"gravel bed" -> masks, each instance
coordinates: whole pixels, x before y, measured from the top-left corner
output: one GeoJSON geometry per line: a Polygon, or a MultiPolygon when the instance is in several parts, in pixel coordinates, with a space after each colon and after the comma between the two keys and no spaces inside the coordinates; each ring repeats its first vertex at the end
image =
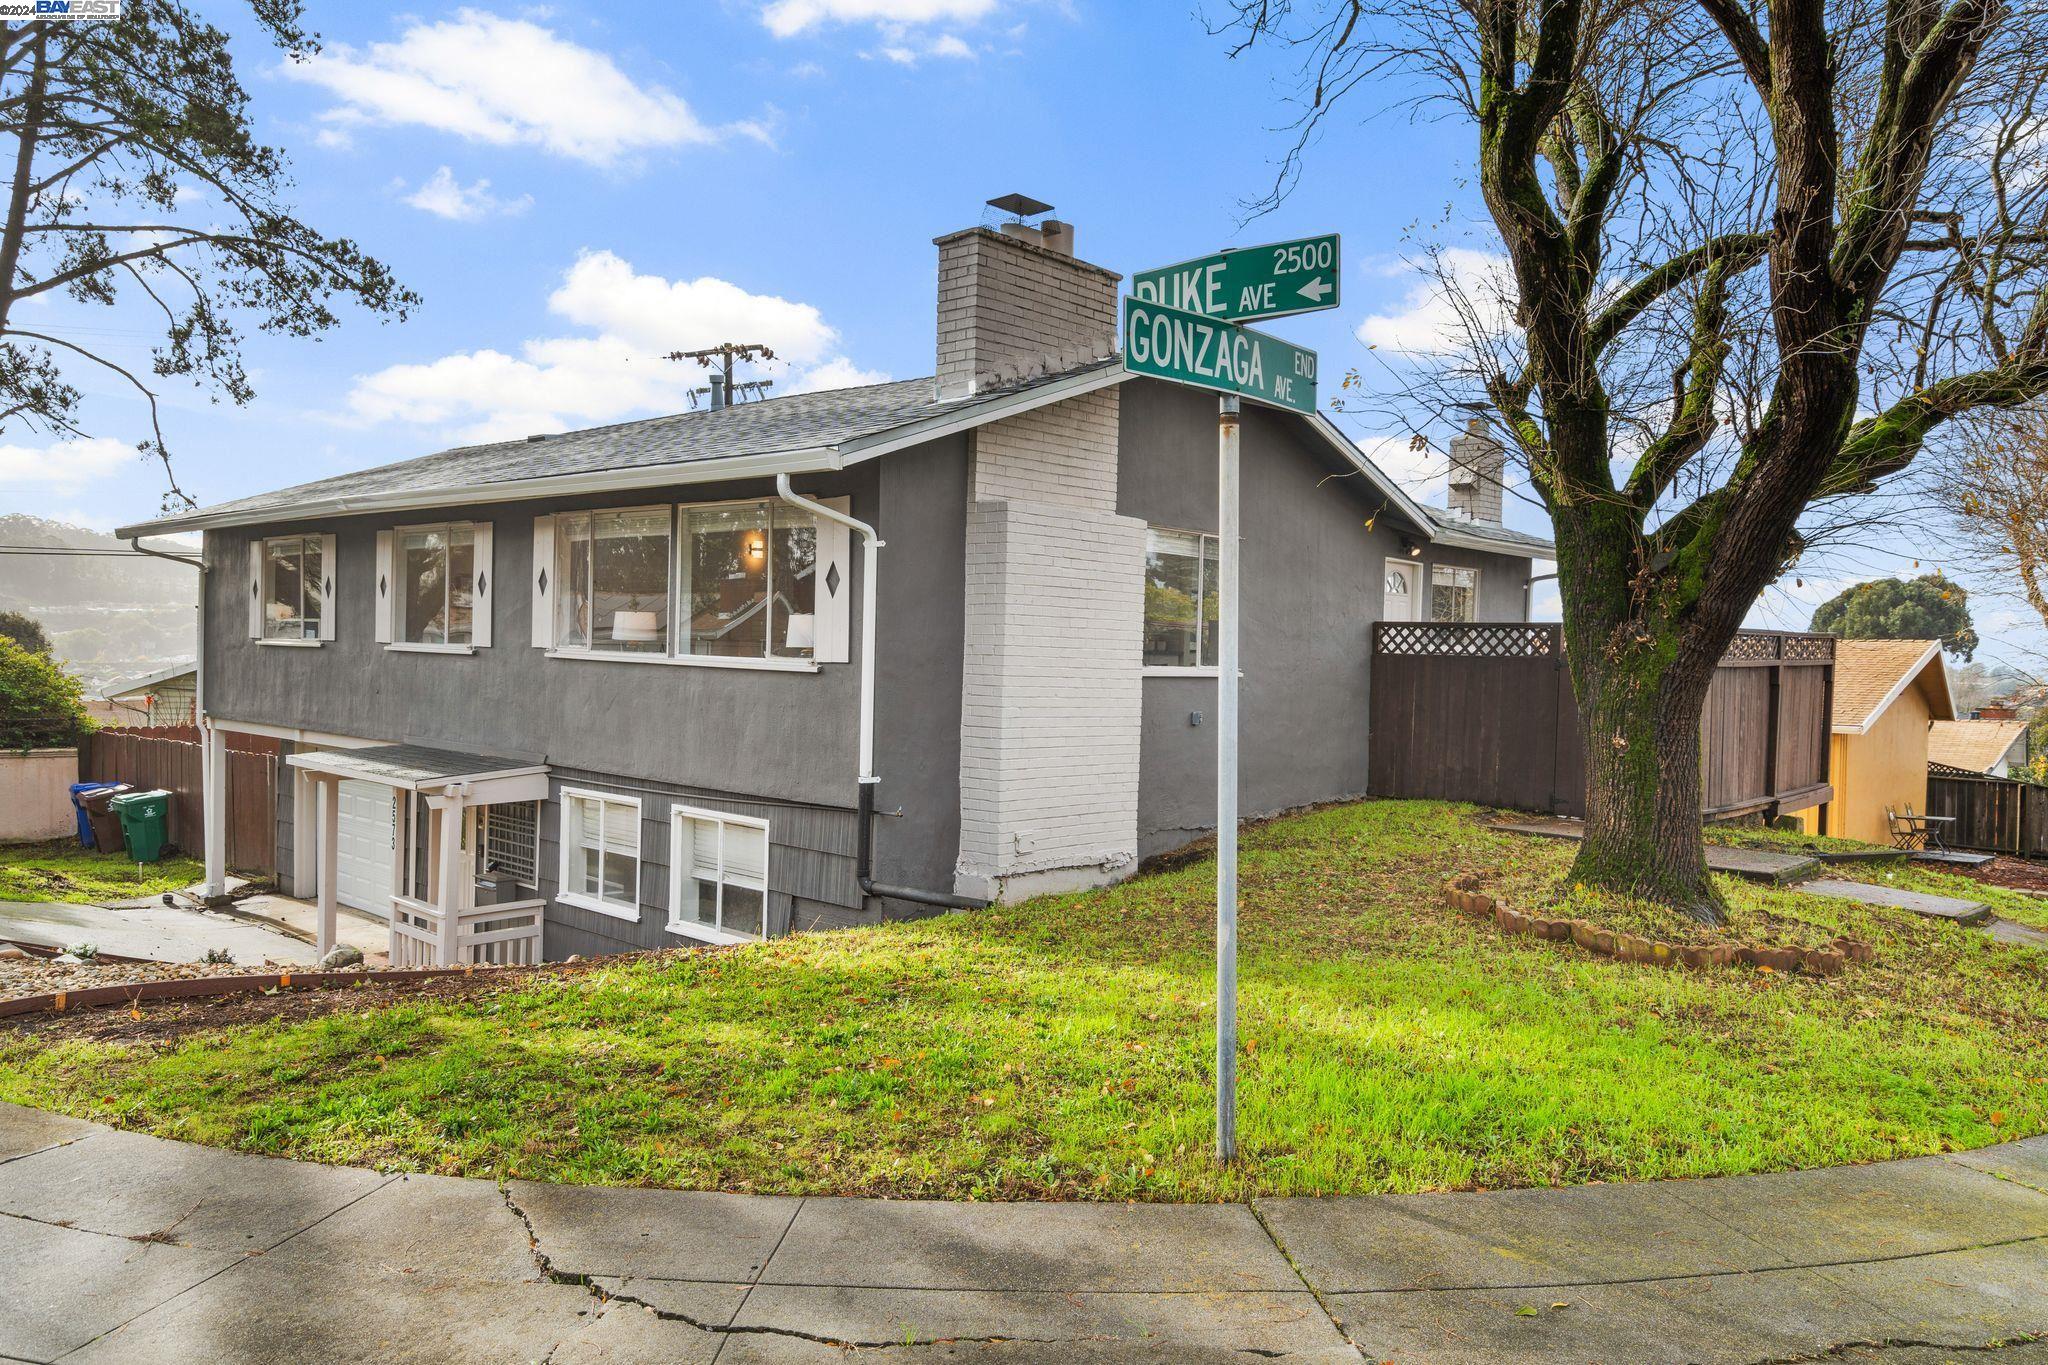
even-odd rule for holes
{"type": "Polygon", "coordinates": [[[215,964],[175,964],[144,962],[92,963],[67,964],[31,956],[24,958],[0,958],[0,1000],[101,986],[164,980],[181,980],[207,977],[256,975],[283,970],[311,971],[305,964],[245,963],[215,964]]]}

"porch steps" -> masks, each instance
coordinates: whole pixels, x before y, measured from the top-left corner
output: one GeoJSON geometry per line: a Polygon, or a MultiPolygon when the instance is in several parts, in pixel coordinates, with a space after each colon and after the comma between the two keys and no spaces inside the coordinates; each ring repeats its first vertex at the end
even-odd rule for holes
{"type": "MultiPolygon", "coordinates": [[[[1710,870],[1766,884],[1783,885],[1799,882],[1818,873],[1822,865],[1815,857],[1766,850],[1708,845],[1705,859],[1710,870]]],[[[1580,821],[1555,818],[1492,821],[1491,827],[1503,831],[1540,837],[1577,841],[1583,838],[1583,825],[1580,821]]]]}
{"type": "Polygon", "coordinates": [[[1972,927],[1982,926],[1995,918],[1990,908],[1978,902],[1934,895],[1893,887],[1834,879],[1821,879],[1801,885],[1802,892],[1859,902],[1864,904],[1903,909],[1922,916],[1972,927]]]}

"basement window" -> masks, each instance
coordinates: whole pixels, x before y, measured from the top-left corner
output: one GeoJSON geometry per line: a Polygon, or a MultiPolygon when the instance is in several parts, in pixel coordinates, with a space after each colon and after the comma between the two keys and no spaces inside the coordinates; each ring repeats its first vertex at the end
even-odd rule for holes
{"type": "Polygon", "coordinates": [[[765,933],[769,825],[766,821],[721,812],[678,806],[673,813],[669,931],[712,942],[758,941],[765,933]]]}
{"type": "Polygon", "coordinates": [[[640,805],[637,799],[565,788],[562,795],[560,899],[569,904],[637,922],[639,914],[640,805]]]}

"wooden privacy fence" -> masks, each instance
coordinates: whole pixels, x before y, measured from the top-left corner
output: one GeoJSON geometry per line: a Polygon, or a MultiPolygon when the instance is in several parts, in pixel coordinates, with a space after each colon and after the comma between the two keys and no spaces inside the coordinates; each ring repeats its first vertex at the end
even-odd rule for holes
{"type": "MultiPolygon", "coordinates": [[[[1561,627],[1554,623],[1382,623],[1375,628],[1371,678],[1369,788],[1375,796],[1447,799],[1581,816],[1586,804],[1580,718],[1566,663],[1561,627]]],[[[1787,632],[1744,632],[1736,637],[1711,682],[1702,722],[1703,816],[1801,809],[1831,800],[1827,772],[1833,685],[1833,636],[1787,632]]]]}
{"type": "Polygon", "coordinates": [[[1985,775],[1929,773],[1925,814],[1952,817],[1955,823],[1943,831],[1943,840],[1954,847],[2029,857],[2048,857],[2048,787],[1985,775]]]}
{"type": "MultiPolygon", "coordinates": [[[[138,730],[108,729],[89,734],[79,745],[79,781],[122,781],[140,790],[161,789],[172,793],[167,837],[183,851],[197,855],[203,850],[203,752],[196,727],[164,727],[138,730]]],[[[226,761],[227,864],[238,871],[274,876],[277,757],[275,741],[229,734],[226,761]]]]}

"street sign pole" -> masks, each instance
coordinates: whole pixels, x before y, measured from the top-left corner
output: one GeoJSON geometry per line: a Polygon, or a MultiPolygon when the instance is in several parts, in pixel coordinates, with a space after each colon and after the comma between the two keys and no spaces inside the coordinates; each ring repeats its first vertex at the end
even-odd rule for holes
{"type": "Polygon", "coordinates": [[[1216,1142],[1220,1162],[1232,1163],[1238,1151],[1236,1116],[1239,756],[1240,414],[1242,397],[1309,416],[1317,412],[1317,353],[1239,324],[1246,321],[1338,307],[1341,282],[1338,236],[1328,235],[1209,256],[1136,274],[1124,308],[1124,370],[1218,393],[1217,762],[1216,1142]]]}
{"type": "Polygon", "coordinates": [[[1232,393],[1218,398],[1219,516],[1217,794],[1218,861],[1217,880],[1217,1037],[1217,1149],[1220,1162],[1233,1162],[1237,1148],[1236,1125],[1238,838],[1238,759],[1240,498],[1239,493],[1240,398],[1232,393]]]}

